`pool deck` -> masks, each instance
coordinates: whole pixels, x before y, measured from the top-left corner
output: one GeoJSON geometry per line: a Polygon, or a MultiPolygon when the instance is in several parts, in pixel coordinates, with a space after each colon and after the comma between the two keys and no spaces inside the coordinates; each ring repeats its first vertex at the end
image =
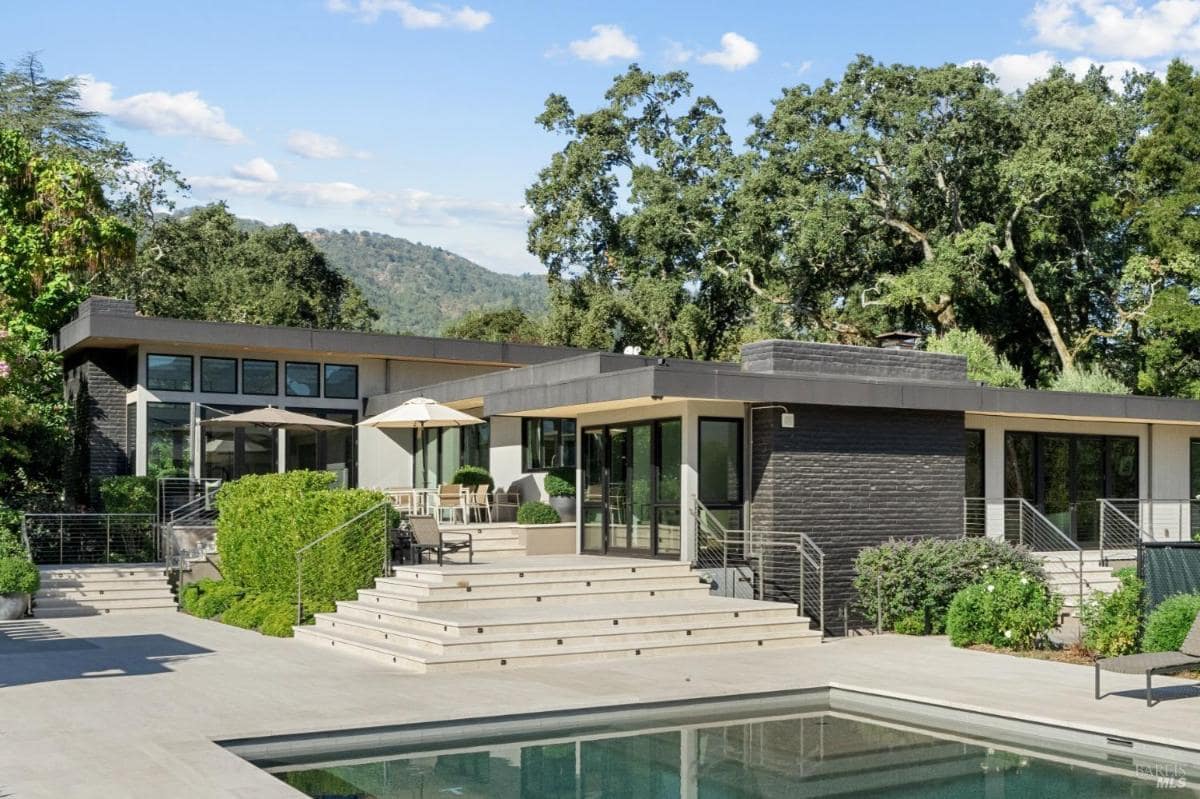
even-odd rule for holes
{"type": "Polygon", "coordinates": [[[709,697],[830,685],[1081,727],[1200,749],[1200,690],[1191,681],[1158,678],[1160,704],[1146,708],[1141,677],[1105,673],[1106,700],[1094,702],[1091,668],[955,649],[942,638],[865,637],[800,648],[686,658],[662,657],[468,674],[407,675],[358,658],[168,612],[44,620],[0,623],[0,797],[298,797],[290,788],[211,742],[215,740],[434,720],[709,697]]]}

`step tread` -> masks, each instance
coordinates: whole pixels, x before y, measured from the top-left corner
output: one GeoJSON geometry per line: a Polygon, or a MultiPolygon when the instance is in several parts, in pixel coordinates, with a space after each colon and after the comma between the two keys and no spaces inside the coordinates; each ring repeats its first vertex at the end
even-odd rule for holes
{"type": "Polygon", "coordinates": [[[404,589],[415,589],[425,596],[456,592],[469,593],[509,588],[537,588],[534,595],[545,595],[541,588],[564,587],[573,587],[585,589],[596,587],[610,587],[616,583],[675,583],[702,584],[698,574],[684,572],[676,575],[632,575],[624,573],[603,574],[599,576],[528,580],[519,578],[508,581],[472,583],[464,578],[465,586],[454,583],[429,583],[398,576],[376,578],[375,590],[390,589],[402,589],[397,593],[408,594],[404,589]]]}
{"type": "Polygon", "coordinates": [[[693,596],[700,594],[707,595],[708,588],[697,581],[696,585],[631,587],[602,589],[592,588],[581,591],[577,589],[531,592],[527,594],[493,595],[465,593],[441,596],[418,595],[372,589],[359,589],[359,597],[377,597],[386,600],[402,601],[427,606],[472,604],[477,608],[484,604],[496,605],[507,602],[526,604],[538,604],[535,598],[568,600],[572,599],[593,600],[608,598],[618,601],[625,601],[620,596],[634,594],[641,598],[644,594],[648,599],[651,592],[669,595],[677,595],[683,592],[691,592],[693,596]]]}

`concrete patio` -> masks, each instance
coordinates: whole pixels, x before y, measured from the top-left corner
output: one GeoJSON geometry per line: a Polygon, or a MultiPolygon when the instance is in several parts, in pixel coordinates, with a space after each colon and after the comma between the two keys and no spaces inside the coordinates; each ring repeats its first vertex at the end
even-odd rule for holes
{"type": "Polygon", "coordinates": [[[410,675],[367,661],[178,614],[133,614],[0,623],[0,796],[21,799],[37,797],[294,797],[298,795],[269,775],[213,744],[213,740],[544,710],[567,709],[832,685],[1084,728],[1200,749],[1200,691],[1189,681],[1161,678],[1161,704],[1149,709],[1143,705],[1141,678],[1105,674],[1105,689],[1115,692],[1099,703],[1092,699],[1092,671],[1085,667],[952,649],[945,640],[888,636],[847,640],[802,648],[530,668],[499,673],[410,675]]]}

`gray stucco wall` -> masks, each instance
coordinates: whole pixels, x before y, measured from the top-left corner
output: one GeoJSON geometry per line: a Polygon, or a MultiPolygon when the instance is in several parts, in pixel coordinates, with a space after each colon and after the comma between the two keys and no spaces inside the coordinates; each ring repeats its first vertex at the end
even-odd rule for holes
{"type": "Polygon", "coordinates": [[[961,535],[965,472],[964,447],[964,417],[962,413],[800,405],[790,407],[795,416],[795,428],[779,427],[780,410],[765,410],[754,412],[751,493],[753,525],[756,529],[806,532],[826,554],[826,616],[830,631],[841,634],[840,613],[844,604],[849,602],[851,627],[869,623],[855,611],[856,597],[852,587],[854,560],[861,549],[895,537],[929,536],[950,537],[961,535]]]}
{"type": "Polygon", "coordinates": [[[75,500],[94,499],[95,480],[108,476],[132,473],[127,456],[126,427],[126,395],[133,385],[135,363],[126,351],[95,349],[75,355],[66,364],[66,397],[72,409],[72,450],[68,466],[68,485],[75,500]]]}

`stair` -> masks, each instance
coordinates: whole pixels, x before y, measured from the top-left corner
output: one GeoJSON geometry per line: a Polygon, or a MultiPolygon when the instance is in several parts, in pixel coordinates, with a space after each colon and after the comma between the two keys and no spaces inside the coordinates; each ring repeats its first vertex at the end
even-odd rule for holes
{"type": "MultiPolygon", "coordinates": [[[[481,527],[445,525],[442,527],[448,534],[460,529],[472,533],[474,548],[474,557],[476,561],[493,562],[497,560],[525,556],[525,548],[516,527],[496,526],[481,527]]],[[[444,564],[468,564],[468,553],[463,550],[444,556],[444,564]]]]}
{"type": "Polygon", "coordinates": [[[177,607],[162,564],[123,564],[119,565],[84,565],[40,566],[41,586],[34,598],[33,617],[40,618],[98,615],[116,612],[156,610],[173,610],[177,607]]]}
{"type": "Polygon", "coordinates": [[[820,635],[795,605],[714,597],[686,563],[587,556],[529,556],[484,564],[398,567],[393,577],[377,579],[374,588],[359,591],[357,600],[339,602],[335,613],[317,614],[314,626],[295,627],[297,640],[349,652],[415,672],[469,671],[667,654],[699,654],[819,643],[820,635]]]}
{"type": "MultiPolygon", "coordinates": [[[[1042,557],[1044,571],[1051,590],[1063,597],[1063,616],[1079,616],[1079,553],[1074,551],[1037,553],[1042,557]]],[[[1107,563],[1101,563],[1099,552],[1084,550],[1083,555],[1083,594],[1085,602],[1095,591],[1112,594],[1120,584],[1111,562],[1129,560],[1123,553],[1105,553],[1107,563]]]]}

